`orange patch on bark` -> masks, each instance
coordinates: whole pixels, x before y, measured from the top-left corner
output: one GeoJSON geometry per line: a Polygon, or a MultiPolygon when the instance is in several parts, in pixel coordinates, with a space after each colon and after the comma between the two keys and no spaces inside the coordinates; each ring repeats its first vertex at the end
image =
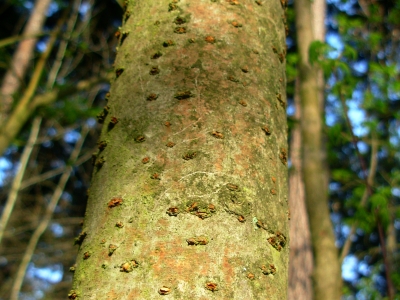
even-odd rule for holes
{"type": "Polygon", "coordinates": [[[198,50],[182,48],[180,49],[176,49],[174,53],[175,57],[180,58],[184,58],[182,59],[175,59],[174,62],[174,67],[179,66],[186,67],[190,67],[194,64],[195,64],[198,59],[198,50]]]}
{"type": "Polygon", "coordinates": [[[265,144],[265,142],[267,138],[268,137],[264,135],[263,134],[261,138],[260,136],[255,138],[254,141],[254,145],[259,147],[263,147],[265,144]]]}
{"type": "Polygon", "coordinates": [[[139,299],[139,297],[141,294],[139,290],[134,290],[130,291],[128,295],[128,299],[139,299]]]}
{"type": "Polygon", "coordinates": [[[218,159],[219,160],[215,161],[214,166],[216,171],[218,172],[222,172],[223,168],[223,159],[218,158],[218,159]]]}
{"type": "Polygon", "coordinates": [[[250,144],[246,143],[242,145],[241,144],[240,149],[241,153],[235,156],[236,161],[240,160],[239,161],[243,167],[248,168],[249,166],[247,162],[248,160],[251,161],[254,159],[252,147],[253,147],[255,146],[252,143],[250,147],[248,145],[250,144]]]}
{"type": "Polygon", "coordinates": [[[235,275],[234,270],[230,262],[228,257],[230,256],[234,245],[230,245],[224,249],[223,266],[224,277],[224,281],[226,285],[227,289],[229,289],[229,287],[232,283],[234,279],[235,275]]]}
{"type": "Polygon", "coordinates": [[[170,222],[168,219],[162,218],[158,220],[157,225],[158,226],[162,226],[163,228],[167,228],[165,227],[169,226],[170,222]]]}
{"type": "MultiPolygon", "coordinates": [[[[197,2],[196,4],[189,5],[186,12],[196,17],[194,21],[192,26],[202,30],[206,32],[211,28],[218,28],[218,31],[224,33],[227,31],[228,26],[227,22],[221,22],[220,14],[216,13],[212,10],[210,10],[210,3],[201,3],[197,2]],[[194,22],[198,20],[202,20],[204,22],[194,22]]],[[[234,14],[229,14],[226,18],[236,19],[238,15],[234,14]]]]}
{"type": "MultiPolygon", "coordinates": [[[[144,234],[143,231],[137,230],[137,229],[130,226],[125,226],[124,228],[125,232],[125,236],[124,241],[126,244],[134,244],[134,242],[138,240],[142,240],[144,234]]],[[[134,221],[135,223],[138,221],[134,221]]]]}
{"type": "Polygon", "coordinates": [[[170,231],[168,229],[169,223],[170,223],[168,219],[162,219],[164,218],[160,219],[159,219],[156,226],[159,227],[159,230],[155,231],[155,235],[159,237],[165,237],[169,235],[170,233],[170,231]]]}
{"type": "Polygon", "coordinates": [[[154,189],[154,187],[153,187],[148,184],[144,184],[140,187],[141,189],[144,193],[145,193],[149,192],[150,194],[154,189]]]}
{"type": "Polygon", "coordinates": [[[248,134],[246,134],[249,123],[245,121],[244,120],[245,114],[238,114],[234,117],[236,117],[235,123],[234,124],[229,126],[230,130],[233,135],[240,135],[235,137],[235,138],[239,138],[241,143],[251,142],[252,141],[247,141],[244,139],[248,139],[248,134]]]}
{"type": "Polygon", "coordinates": [[[246,175],[245,171],[243,169],[241,170],[236,169],[233,173],[233,174],[238,176],[243,177],[246,175]]]}
{"type": "Polygon", "coordinates": [[[163,164],[165,163],[165,157],[164,153],[159,153],[158,152],[157,157],[156,159],[158,163],[163,164]]]}
{"type": "MultiPolygon", "coordinates": [[[[178,190],[184,190],[186,186],[182,181],[174,181],[170,184],[172,185],[171,187],[171,191],[178,190]]],[[[180,169],[180,167],[179,167],[171,170],[171,168],[169,171],[175,174],[179,170],[177,169],[179,168],[180,169]]]]}
{"type": "Polygon", "coordinates": [[[188,246],[182,243],[182,239],[175,239],[177,240],[167,243],[160,243],[158,246],[159,251],[154,251],[149,254],[153,257],[154,264],[153,262],[152,267],[155,276],[161,278],[168,278],[172,281],[183,280],[189,280],[195,275],[207,275],[211,267],[213,267],[215,262],[211,260],[210,256],[205,252],[197,248],[203,246],[188,246]]]}
{"type": "Polygon", "coordinates": [[[217,148],[212,152],[216,154],[215,157],[214,163],[215,171],[220,172],[222,172],[224,168],[223,167],[223,163],[225,156],[225,152],[224,154],[223,148],[221,151],[221,147],[218,143],[215,147],[217,148]]]}
{"type": "Polygon", "coordinates": [[[117,299],[119,298],[117,293],[113,290],[110,290],[107,294],[107,299],[117,299]]]}
{"type": "Polygon", "coordinates": [[[183,100],[175,100],[180,102],[175,106],[174,113],[180,116],[185,117],[185,119],[189,119],[192,113],[193,104],[190,102],[193,101],[194,97],[191,98],[183,100]]]}

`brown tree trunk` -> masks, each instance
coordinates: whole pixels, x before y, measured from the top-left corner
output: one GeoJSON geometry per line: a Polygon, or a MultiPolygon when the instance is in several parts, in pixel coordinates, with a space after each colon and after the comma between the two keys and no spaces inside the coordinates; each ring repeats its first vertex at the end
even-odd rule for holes
{"type": "Polygon", "coordinates": [[[95,161],[96,168],[89,194],[89,199],[83,232],[76,241],[81,244],[70,299],[154,299],[165,293],[169,299],[287,299],[288,241],[287,190],[287,156],[285,100],[284,28],[281,19],[284,12],[279,1],[160,1],[128,1],[123,25],[118,34],[121,40],[115,65],[115,79],[112,83],[107,107],[99,117],[104,124],[95,161]]]}
{"type": "MultiPolygon", "coordinates": [[[[290,232],[291,239],[290,244],[289,286],[288,299],[306,299],[311,300],[313,296],[312,274],[313,270],[313,257],[310,233],[309,219],[306,208],[306,203],[304,187],[304,182],[301,164],[302,164],[301,155],[302,142],[301,137],[301,108],[299,90],[299,82],[297,79],[294,99],[295,105],[295,115],[294,117],[297,122],[292,130],[292,137],[290,147],[290,154],[292,166],[289,176],[289,205],[291,213],[290,232]]],[[[325,0],[314,0],[311,5],[311,20],[313,36],[313,40],[325,41],[325,28],[326,4],[325,0]]],[[[316,87],[319,99],[321,117],[324,112],[324,79],[322,70],[317,70],[317,82],[316,87]]],[[[322,162],[325,167],[323,171],[324,183],[323,188],[326,189],[328,185],[328,178],[329,170],[326,161],[326,146],[322,143],[321,155],[322,162]]],[[[298,14],[297,18],[302,18],[298,14]]]]}
{"type": "Polygon", "coordinates": [[[314,259],[314,266],[313,279],[315,300],[337,300],[341,298],[341,270],[332,226],[328,204],[328,193],[326,175],[326,170],[324,166],[324,160],[325,154],[323,150],[322,139],[323,120],[321,109],[321,100],[319,88],[319,70],[309,63],[308,52],[310,44],[315,40],[312,24],[313,19],[310,0],[299,0],[295,2],[297,39],[299,47],[300,61],[299,65],[300,75],[300,86],[301,108],[302,117],[301,122],[303,145],[303,172],[306,195],[306,202],[310,225],[314,259]]]}
{"type": "Polygon", "coordinates": [[[301,148],[302,144],[301,139],[301,128],[300,124],[301,116],[299,89],[299,83],[296,79],[294,100],[295,106],[295,113],[294,118],[296,122],[292,130],[291,136],[290,149],[291,167],[289,175],[289,197],[290,219],[290,250],[289,279],[288,300],[299,300],[297,299],[311,300],[313,293],[312,279],[313,265],[313,260],[311,240],[308,216],[306,208],[306,204],[304,183],[302,171],[301,148]]]}
{"type": "MultiPolygon", "coordinates": [[[[2,124],[6,118],[13,104],[13,95],[18,89],[26,73],[26,71],[32,58],[37,40],[37,38],[30,38],[21,41],[18,46],[14,54],[10,67],[4,77],[0,92],[1,99],[0,104],[0,124],[2,124]]],[[[29,19],[24,28],[23,35],[27,36],[31,36],[38,34],[42,31],[43,24],[46,18],[46,13],[51,0],[37,0],[35,6],[29,19]]]]}

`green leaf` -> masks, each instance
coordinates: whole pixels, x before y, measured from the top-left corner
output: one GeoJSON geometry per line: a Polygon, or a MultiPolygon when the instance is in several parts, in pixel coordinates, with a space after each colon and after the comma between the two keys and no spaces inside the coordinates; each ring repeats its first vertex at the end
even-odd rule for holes
{"type": "Polygon", "coordinates": [[[388,12],[388,21],[391,23],[398,25],[400,25],[400,9],[394,9],[388,12]]]}
{"type": "Polygon", "coordinates": [[[379,124],[377,120],[376,120],[370,119],[372,120],[369,120],[362,122],[362,125],[365,127],[369,128],[370,131],[376,131],[378,127],[379,124]]]}
{"type": "Polygon", "coordinates": [[[355,176],[353,172],[347,169],[336,169],[332,171],[332,176],[333,180],[341,182],[347,182],[353,180],[355,176]]]}
{"type": "Polygon", "coordinates": [[[296,53],[289,53],[286,58],[286,69],[287,81],[289,82],[293,80],[297,77],[298,72],[298,68],[297,66],[299,59],[299,55],[296,53]]]}
{"type": "Polygon", "coordinates": [[[400,93],[400,81],[395,81],[391,84],[392,92],[395,93],[400,93]]]}
{"type": "Polygon", "coordinates": [[[309,62],[312,64],[316,62],[319,62],[324,59],[325,56],[327,51],[329,48],[328,44],[325,43],[317,40],[311,43],[309,49],[309,62]]]}
{"type": "Polygon", "coordinates": [[[356,60],[358,58],[358,54],[355,48],[352,47],[346,44],[344,45],[343,56],[344,56],[352,60],[356,60]]]}
{"type": "Polygon", "coordinates": [[[342,142],[343,140],[342,132],[343,130],[342,125],[339,123],[337,123],[332,126],[328,127],[328,129],[327,133],[329,141],[335,144],[338,144],[342,142]]]}
{"type": "Polygon", "coordinates": [[[377,194],[373,194],[370,198],[369,201],[371,204],[373,208],[378,208],[383,207],[388,205],[388,201],[386,197],[382,194],[378,193],[377,194]]]}
{"type": "Polygon", "coordinates": [[[350,75],[351,73],[350,67],[349,66],[346,62],[340,61],[337,60],[336,63],[336,68],[341,69],[339,70],[343,71],[344,75],[347,76],[345,75],[350,75]]]}
{"type": "Polygon", "coordinates": [[[375,220],[374,216],[363,208],[358,208],[354,216],[354,219],[358,222],[359,228],[363,230],[367,233],[371,233],[375,226],[375,220]]]}
{"type": "Polygon", "coordinates": [[[320,65],[323,70],[324,74],[324,76],[328,77],[328,76],[332,75],[332,71],[334,70],[335,62],[335,60],[329,59],[325,59],[325,60],[320,62],[320,65]]]}
{"type": "Polygon", "coordinates": [[[58,122],[64,126],[73,124],[78,121],[80,121],[89,117],[95,117],[98,112],[98,109],[92,108],[88,110],[87,103],[87,99],[80,97],[73,97],[63,100],[65,101],[59,101],[49,106],[45,106],[40,109],[42,114],[50,119],[57,119],[58,122]]]}
{"type": "Polygon", "coordinates": [[[374,99],[374,97],[370,90],[368,90],[364,92],[364,101],[362,105],[364,109],[372,109],[374,105],[373,101],[374,99]]]}
{"type": "Polygon", "coordinates": [[[380,44],[383,38],[381,33],[379,32],[371,32],[369,36],[369,40],[371,49],[376,50],[378,50],[380,44]]]}

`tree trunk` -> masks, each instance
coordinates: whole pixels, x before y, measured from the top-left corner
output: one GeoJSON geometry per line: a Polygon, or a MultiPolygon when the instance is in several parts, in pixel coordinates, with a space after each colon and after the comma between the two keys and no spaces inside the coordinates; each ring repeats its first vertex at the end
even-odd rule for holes
{"type": "MultiPolygon", "coordinates": [[[[0,124],[2,124],[6,118],[13,104],[13,94],[17,91],[20,86],[20,84],[23,80],[33,54],[37,40],[37,38],[30,38],[21,41],[18,46],[14,54],[10,67],[5,75],[0,91],[1,96],[0,111],[0,124]]],[[[39,0],[35,2],[35,6],[22,34],[28,36],[32,36],[41,32],[44,23],[46,19],[46,13],[51,0],[39,0]]]]}
{"type": "MultiPolygon", "coordinates": [[[[307,214],[302,167],[301,150],[302,146],[301,133],[301,109],[299,87],[299,79],[296,83],[294,100],[295,104],[295,119],[298,123],[295,124],[292,130],[292,135],[290,147],[291,169],[289,176],[289,207],[291,212],[290,233],[290,244],[289,287],[288,296],[289,300],[301,299],[308,300],[313,299],[313,286],[312,282],[313,264],[313,257],[308,212],[307,214]]],[[[313,40],[318,40],[323,42],[325,39],[325,28],[326,4],[325,0],[316,0],[311,3],[311,21],[313,36],[313,40]]],[[[317,70],[317,76],[316,93],[318,93],[320,114],[322,116],[324,112],[324,78],[322,70],[317,70]]],[[[321,159],[324,166],[323,173],[319,174],[324,177],[325,182],[320,188],[327,190],[328,184],[328,167],[326,161],[326,147],[322,142],[321,159]]],[[[297,14],[296,17],[302,19],[301,15],[297,14]]],[[[308,48],[308,44],[302,47],[308,48]]],[[[319,277],[314,279],[318,281],[319,277]]],[[[307,115],[302,118],[307,118],[307,115]]]]}
{"type": "Polygon", "coordinates": [[[313,274],[314,292],[314,300],[337,300],[341,298],[341,271],[337,249],[335,245],[335,238],[330,218],[328,203],[328,192],[324,164],[325,155],[322,144],[322,133],[323,123],[320,94],[318,87],[319,77],[319,70],[310,64],[308,54],[309,46],[315,39],[312,27],[311,1],[306,0],[295,1],[297,37],[298,41],[300,58],[299,68],[300,72],[300,86],[301,108],[302,117],[301,122],[303,145],[303,173],[305,186],[307,210],[309,219],[314,258],[314,270],[313,274]]]}
{"type": "Polygon", "coordinates": [[[289,281],[288,300],[297,300],[299,299],[311,300],[313,293],[312,279],[313,265],[313,258],[309,220],[306,207],[305,190],[302,169],[301,148],[302,144],[301,137],[301,128],[300,124],[301,116],[299,89],[299,80],[295,81],[295,92],[294,96],[295,112],[294,118],[296,123],[294,125],[291,133],[290,150],[291,167],[289,175],[289,197],[290,219],[290,248],[289,281]]]}
{"type": "Polygon", "coordinates": [[[81,247],[78,255],[73,287],[69,295],[70,299],[152,299],[164,294],[170,299],[286,299],[288,259],[287,172],[287,133],[285,106],[285,42],[282,18],[284,12],[279,1],[171,1],[128,1],[123,25],[117,34],[120,38],[119,52],[115,64],[115,80],[111,83],[108,105],[98,119],[104,124],[95,161],[95,167],[83,231],[76,241],[81,247]]]}

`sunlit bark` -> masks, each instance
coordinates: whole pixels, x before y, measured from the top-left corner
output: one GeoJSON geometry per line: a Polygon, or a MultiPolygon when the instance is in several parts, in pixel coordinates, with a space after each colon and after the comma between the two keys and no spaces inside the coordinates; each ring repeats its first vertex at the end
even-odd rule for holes
{"type": "Polygon", "coordinates": [[[99,151],[94,158],[95,167],[83,231],[76,241],[81,244],[70,299],[154,299],[165,293],[174,299],[286,299],[288,258],[287,163],[285,76],[285,32],[281,18],[284,12],[279,1],[160,1],[128,1],[123,26],[119,31],[120,43],[115,64],[115,79],[112,83],[107,106],[98,118],[104,125],[99,143],[99,151]]]}

